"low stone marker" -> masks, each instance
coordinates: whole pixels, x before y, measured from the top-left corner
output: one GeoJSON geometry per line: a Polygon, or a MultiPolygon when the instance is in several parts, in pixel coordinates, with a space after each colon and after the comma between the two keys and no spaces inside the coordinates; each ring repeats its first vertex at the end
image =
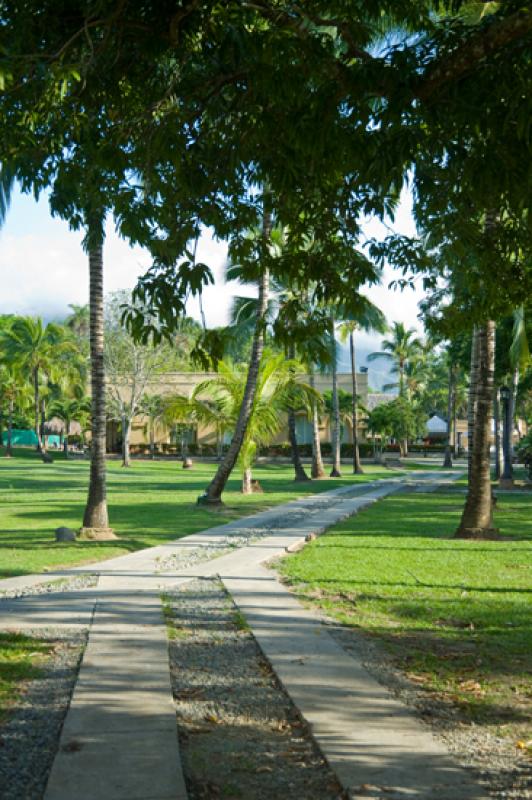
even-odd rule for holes
{"type": "Polygon", "coordinates": [[[56,541],[61,542],[67,542],[76,540],[76,532],[68,527],[61,526],[56,529],[55,532],[56,541]]]}

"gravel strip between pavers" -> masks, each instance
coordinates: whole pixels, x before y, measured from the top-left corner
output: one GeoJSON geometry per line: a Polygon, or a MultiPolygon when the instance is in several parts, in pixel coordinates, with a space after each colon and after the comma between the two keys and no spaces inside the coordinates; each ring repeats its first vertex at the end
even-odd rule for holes
{"type": "Polygon", "coordinates": [[[316,746],[297,710],[280,686],[243,619],[219,581],[203,579],[188,584],[183,590],[165,594],[167,620],[172,612],[172,620],[169,624],[169,644],[172,684],[176,705],[181,757],[190,800],[214,800],[218,798],[256,800],[290,797],[299,800],[339,800],[344,797],[341,787],[316,746]]]}
{"type": "Polygon", "coordinates": [[[24,630],[25,635],[54,642],[55,649],[51,659],[42,676],[31,681],[10,712],[7,718],[0,726],[0,797],[4,800],[42,800],[48,778],[58,746],[62,726],[74,687],[86,640],[86,633],[52,628],[38,631],[24,630]]]}
{"type": "Polygon", "coordinates": [[[327,630],[345,650],[361,662],[374,677],[404,703],[414,709],[437,737],[441,738],[458,762],[477,771],[480,782],[495,800],[532,800],[532,765],[525,754],[516,749],[512,741],[495,735],[485,727],[461,720],[458,710],[423,691],[411,681],[394,664],[392,658],[383,645],[364,636],[327,618],[327,630]]]}
{"type": "Polygon", "coordinates": [[[63,578],[47,581],[43,577],[43,583],[24,588],[4,591],[0,591],[0,604],[2,600],[10,600],[24,597],[55,593],[77,591],[82,589],[96,587],[99,577],[96,575],[83,574],[72,578],[63,578]]]}
{"type": "Polygon", "coordinates": [[[235,528],[234,532],[228,534],[211,545],[206,545],[199,547],[186,549],[176,554],[157,560],[157,571],[163,573],[169,571],[179,571],[230,553],[234,550],[247,546],[271,535],[278,531],[290,528],[301,521],[310,519],[313,514],[326,510],[345,500],[367,493],[376,487],[357,483],[355,487],[339,496],[310,496],[317,498],[304,509],[287,510],[278,516],[265,522],[254,526],[235,528]]]}

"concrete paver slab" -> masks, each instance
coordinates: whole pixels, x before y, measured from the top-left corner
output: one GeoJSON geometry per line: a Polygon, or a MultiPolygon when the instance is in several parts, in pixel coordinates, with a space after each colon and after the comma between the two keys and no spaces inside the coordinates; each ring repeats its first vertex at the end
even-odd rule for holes
{"type": "Polygon", "coordinates": [[[186,800],[187,795],[182,779],[177,746],[177,730],[174,722],[173,736],[166,727],[159,731],[117,732],[86,734],[78,738],[65,740],[56,758],[45,796],[46,800],[94,800],[99,797],[108,800],[146,800],[151,797],[167,797],[173,800],[186,800]]]}
{"type": "MultiPolygon", "coordinates": [[[[186,790],[180,764],[175,713],[171,690],[165,625],[158,596],[153,594],[125,596],[117,594],[111,601],[97,604],[88,643],[75,689],[62,731],[59,750],[54,762],[44,800],[87,800],[102,797],[108,800],[146,800],[150,797],[171,797],[175,800],[186,800],[186,790]]],[[[107,589],[112,592],[113,588],[110,580],[107,589]]]]}
{"type": "Polygon", "coordinates": [[[272,573],[261,567],[246,576],[221,573],[220,577],[245,617],[257,641],[286,690],[307,721],[324,755],[352,797],[376,800],[407,800],[485,800],[486,795],[469,772],[457,765],[445,748],[419,720],[384,688],[350,655],[334,641],[316,615],[303,607],[272,573]]]}

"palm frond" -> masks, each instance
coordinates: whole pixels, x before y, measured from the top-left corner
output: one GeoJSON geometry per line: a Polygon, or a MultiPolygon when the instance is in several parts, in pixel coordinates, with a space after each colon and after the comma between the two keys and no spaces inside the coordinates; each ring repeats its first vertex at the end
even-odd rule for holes
{"type": "Polygon", "coordinates": [[[513,315],[514,319],[512,335],[512,341],[510,347],[510,360],[514,369],[518,367],[521,371],[525,371],[530,361],[530,352],[526,329],[525,318],[525,312],[524,305],[515,310],[513,315]]]}

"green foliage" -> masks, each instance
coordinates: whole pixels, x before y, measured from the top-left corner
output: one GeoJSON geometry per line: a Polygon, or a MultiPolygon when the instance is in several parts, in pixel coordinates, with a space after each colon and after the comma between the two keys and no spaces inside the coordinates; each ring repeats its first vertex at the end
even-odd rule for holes
{"type": "MultiPolygon", "coordinates": [[[[248,424],[239,457],[242,470],[250,469],[255,459],[258,448],[268,444],[280,429],[282,422],[282,415],[290,408],[297,408],[310,405],[311,399],[320,403],[320,396],[304,382],[304,370],[298,361],[285,359],[284,355],[265,352],[262,358],[258,374],[257,387],[248,424]]],[[[217,376],[200,383],[194,393],[194,402],[205,394],[210,402],[214,401],[224,416],[224,430],[235,429],[243,400],[247,379],[247,366],[230,364],[221,361],[217,376]]]]}
{"type": "MultiPolygon", "coordinates": [[[[407,382],[406,377],[408,372],[414,373],[420,361],[423,351],[423,344],[417,336],[414,328],[407,329],[403,323],[393,322],[391,330],[392,338],[383,340],[381,344],[382,350],[368,355],[367,360],[371,362],[377,359],[384,359],[392,363],[392,372],[399,374],[399,393],[402,397],[407,389],[407,382]]],[[[387,388],[395,388],[396,384],[391,384],[387,388]]]]}
{"type": "Polygon", "coordinates": [[[368,427],[370,431],[383,437],[393,437],[399,441],[414,439],[423,433],[424,415],[402,396],[388,402],[379,405],[368,414],[368,427]]]}
{"type": "MultiPolygon", "coordinates": [[[[343,425],[351,421],[352,409],[352,394],[342,389],[337,389],[340,420],[343,425]]],[[[324,410],[331,419],[334,409],[333,408],[333,393],[330,389],[323,392],[324,410]]]]}
{"type": "Polygon", "coordinates": [[[528,471],[529,480],[532,480],[532,431],[521,439],[517,448],[517,453],[520,459],[528,471]]]}

